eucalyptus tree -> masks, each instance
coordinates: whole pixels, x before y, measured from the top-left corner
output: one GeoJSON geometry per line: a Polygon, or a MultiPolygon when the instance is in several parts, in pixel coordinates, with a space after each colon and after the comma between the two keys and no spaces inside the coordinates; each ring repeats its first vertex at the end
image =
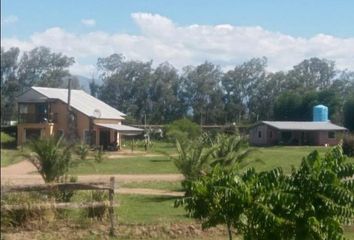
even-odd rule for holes
{"type": "Polygon", "coordinates": [[[11,120],[15,118],[17,110],[16,105],[16,97],[22,93],[25,90],[32,86],[55,87],[63,87],[63,83],[64,79],[70,76],[68,68],[74,63],[74,58],[65,56],[61,53],[52,52],[49,48],[43,47],[38,47],[29,51],[20,53],[19,48],[11,48],[7,50],[1,47],[1,100],[2,120],[6,119],[11,120]]]}
{"type": "Polygon", "coordinates": [[[179,97],[179,91],[180,79],[177,70],[170,64],[168,62],[161,64],[155,69],[153,71],[149,85],[149,99],[148,97],[149,105],[149,114],[148,118],[149,122],[157,124],[158,123],[168,123],[180,118],[184,115],[185,111],[183,107],[183,103],[179,97]]]}
{"type": "Polygon", "coordinates": [[[206,62],[196,67],[188,66],[183,69],[182,78],[181,94],[185,97],[185,99],[188,103],[188,105],[193,114],[193,119],[201,124],[206,124],[222,122],[223,118],[223,100],[222,102],[223,94],[222,89],[220,84],[222,73],[219,67],[209,62],[206,62]]]}
{"type": "Polygon", "coordinates": [[[222,79],[222,85],[226,93],[224,98],[225,104],[225,110],[228,117],[228,121],[233,122],[243,118],[248,118],[246,119],[254,118],[256,114],[256,107],[254,106],[255,100],[252,100],[257,96],[258,92],[258,88],[261,83],[265,81],[266,73],[265,69],[267,62],[267,58],[255,58],[235,67],[234,69],[227,72],[222,79]]]}

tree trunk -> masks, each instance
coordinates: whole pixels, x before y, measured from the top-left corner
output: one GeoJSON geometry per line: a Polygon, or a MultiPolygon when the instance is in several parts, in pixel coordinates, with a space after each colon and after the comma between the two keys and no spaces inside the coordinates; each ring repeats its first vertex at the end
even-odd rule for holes
{"type": "Polygon", "coordinates": [[[227,222],[227,228],[229,239],[230,240],[232,240],[232,234],[231,227],[231,223],[229,222],[227,222]]]}

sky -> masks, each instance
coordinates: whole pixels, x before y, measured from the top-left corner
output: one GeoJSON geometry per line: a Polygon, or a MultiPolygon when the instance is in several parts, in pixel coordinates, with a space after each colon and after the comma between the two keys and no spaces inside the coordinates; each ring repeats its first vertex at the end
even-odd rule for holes
{"type": "Polygon", "coordinates": [[[46,46],[53,50],[75,58],[75,63],[69,70],[74,74],[90,77],[95,75],[97,58],[106,57],[114,53],[121,53],[128,59],[144,61],[153,60],[154,66],[167,61],[179,69],[187,65],[197,65],[207,61],[213,62],[225,70],[231,69],[245,61],[255,57],[268,57],[268,71],[289,70],[304,59],[312,57],[326,58],[335,61],[339,69],[354,70],[354,0],[250,0],[246,1],[230,0],[211,1],[207,0],[123,0],[1,0],[1,46],[5,48],[18,47],[24,52],[39,46],[46,46]]]}

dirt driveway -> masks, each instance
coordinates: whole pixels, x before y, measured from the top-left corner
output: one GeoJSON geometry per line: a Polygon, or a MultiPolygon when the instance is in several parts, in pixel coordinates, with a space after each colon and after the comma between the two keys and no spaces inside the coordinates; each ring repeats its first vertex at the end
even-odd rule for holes
{"type": "MultiPolygon", "coordinates": [[[[166,190],[153,189],[139,188],[119,188],[119,183],[134,182],[151,182],[155,181],[174,182],[183,180],[183,176],[180,174],[125,174],[105,175],[101,175],[96,174],[92,175],[78,175],[78,182],[109,182],[110,177],[114,176],[116,180],[116,184],[118,187],[117,192],[123,194],[134,194],[153,195],[157,195],[180,196],[184,194],[181,192],[174,192],[166,190]]],[[[24,185],[37,184],[44,183],[41,177],[37,172],[36,168],[29,162],[29,161],[25,160],[18,163],[2,168],[1,169],[1,185],[12,184],[19,184],[24,185]]]]}

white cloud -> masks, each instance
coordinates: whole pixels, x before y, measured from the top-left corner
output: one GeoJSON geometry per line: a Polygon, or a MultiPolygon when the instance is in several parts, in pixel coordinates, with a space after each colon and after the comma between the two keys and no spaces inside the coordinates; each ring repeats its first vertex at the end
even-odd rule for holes
{"type": "Polygon", "coordinates": [[[223,69],[228,69],[253,57],[267,56],[268,60],[269,70],[287,70],[304,59],[312,57],[328,58],[336,61],[338,67],[342,69],[348,68],[354,70],[354,37],[348,38],[343,38],[322,34],[318,34],[309,38],[295,37],[281,33],[268,31],[258,26],[235,26],[227,24],[219,25],[195,25],[180,26],[163,16],[146,13],[133,13],[132,18],[142,31],[139,35],[125,34],[120,33],[114,34],[99,31],[81,34],[70,33],[59,27],[47,29],[46,31],[32,34],[29,40],[22,41],[15,38],[5,38],[2,42],[4,47],[18,46],[24,50],[28,50],[36,46],[47,46],[55,51],[59,51],[69,56],[75,57],[76,63],[71,70],[86,76],[91,76],[94,66],[98,57],[104,57],[114,53],[121,53],[129,59],[134,59],[146,61],[153,59],[155,64],[168,61],[178,68],[191,64],[196,65],[207,60],[220,65],[223,69]]]}
{"type": "Polygon", "coordinates": [[[81,23],[86,26],[91,27],[96,25],[96,21],[93,19],[83,19],[82,18],[81,23]]]}
{"type": "Polygon", "coordinates": [[[16,23],[19,19],[17,16],[13,15],[8,15],[10,16],[5,16],[1,18],[1,25],[7,25],[16,23]]]}

